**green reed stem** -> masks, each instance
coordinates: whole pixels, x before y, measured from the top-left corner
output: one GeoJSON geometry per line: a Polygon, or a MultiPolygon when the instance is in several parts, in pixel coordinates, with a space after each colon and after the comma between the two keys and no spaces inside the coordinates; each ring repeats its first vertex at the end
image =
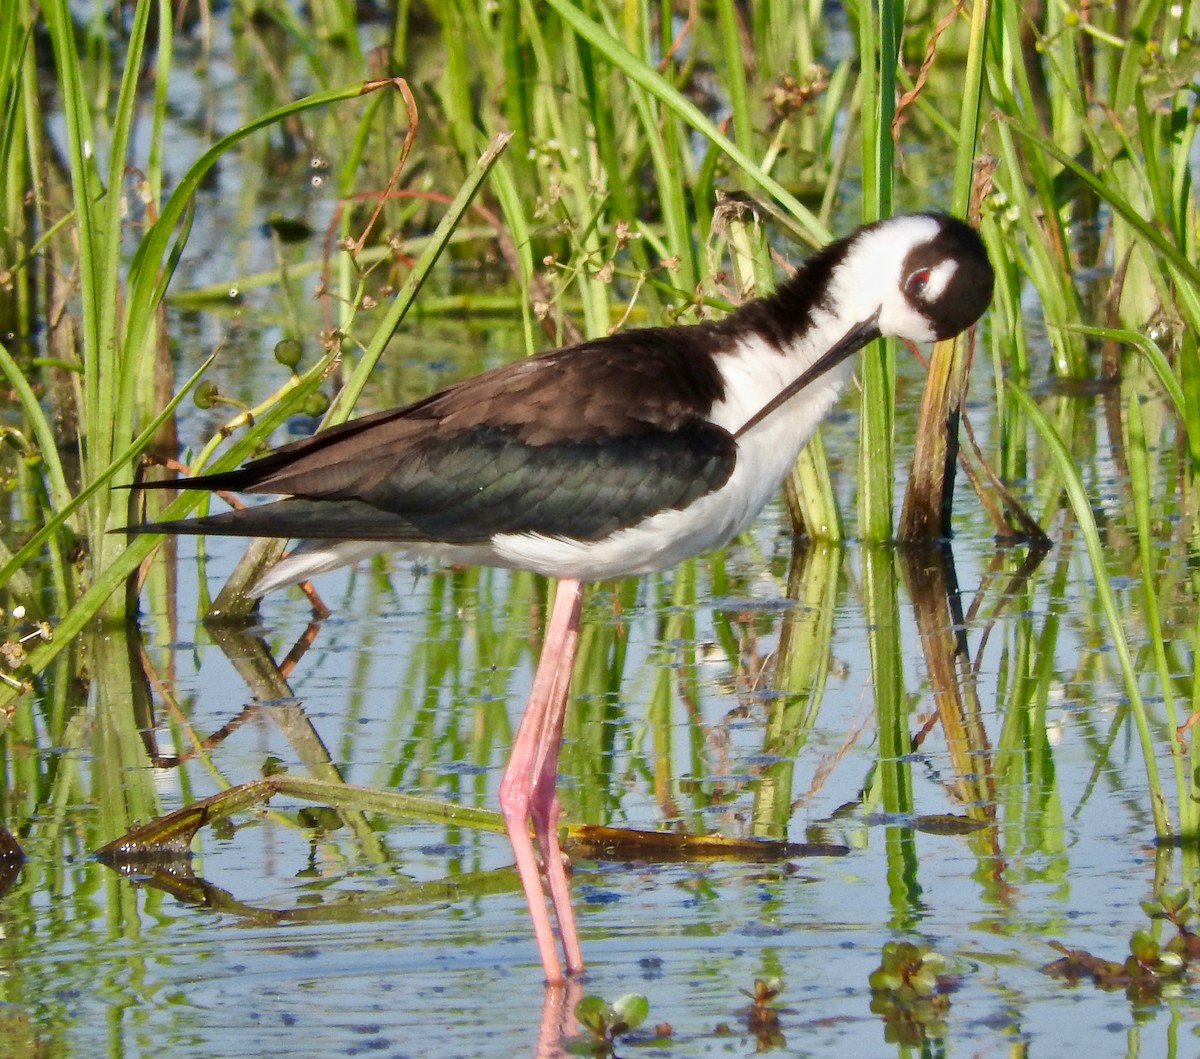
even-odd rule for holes
{"type": "MultiPolygon", "coordinates": [[[[1131,393],[1127,408],[1129,478],[1138,537],[1138,552],[1141,570],[1142,611],[1151,650],[1153,654],[1168,724],[1173,733],[1180,725],[1166,651],[1158,597],[1159,571],[1155,562],[1150,511],[1150,490],[1151,480],[1144,423],[1139,396],[1131,393]]],[[[1197,803],[1191,798],[1192,772],[1178,739],[1171,737],[1170,746],[1175,767],[1176,795],[1179,812],[1179,835],[1187,840],[1197,838],[1200,819],[1197,803]]]]}
{"type": "MultiPolygon", "coordinates": [[[[894,147],[891,127],[895,104],[896,72],[899,50],[898,32],[903,16],[902,0],[880,0],[876,22],[876,6],[869,0],[860,0],[858,7],[858,43],[860,67],[863,72],[860,82],[860,116],[862,151],[862,195],[864,219],[872,220],[892,215],[894,147]]],[[[858,473],[859,536],[868,541],[890,540],[893,529],[893,462],[895,342],[886,340],[874,343],[861,356],[862,399],[858,473]]]]}
{"type": "Polygon", "coordinates": [[[952,209],[957,215],[964,216],[969,205],[974,181],[974,165],[980,145],[980,117],[987,84],[986,53],[987,34],[992,0],[977,0],[971,6],[969,37],[964,75],[964,96],[959,116],[952,201],[952,209]]]}
{"type": "Polygon", "coordinates": [[[1095,592],[1104,612],[1117,657],[1142,751],[1150,793],[1151,807],[1157,837],[1164,838],[1171,836],[1173,831],[1157,768],[1155,747],[1146,709],[1139,689],[1136,669],[1124,631],[1124,621],[1117,604],[1115,592],[1107,572],[1102,545],[1091,505],[1074,459],[1058,432],[1031,396],[1011,382],[1009,390],[1021,406],[1045,443],[1057,468],[1085,543],[1095,579],[1095,592]]]}
{"type": "Polygon", "coordinates": [[[743,59],[741,21],[739,7],[733,0],[717,0],[717,21],[723,46],[724,72],[724,84],[727,90],[732,117],[734,141],[741,152],[750,157],[753,147],[753,127],[747,93],[746,69],[743,59]]]}
{"type": "Polygon", "coordinates": [[[862,555],[862,581],[864,618],[867,625],[872,679],[875,695],[879,746],[875,790],[882,810],[893,815],[912,812],[913,802],[907,703],[904,689],[903,646],[900,635],[898,591],[899,577],[893,551],[885,545],[864,543],[862,555]]]}
{"type": "Polygon", "coordinates": [[[647,64],[639,59],[605,29],[593,22],[568,0],[546,0],[546,4],[553,9],[572,30],[605,57],[619,71],[650,94],[719,149],[752,181],[777,200],[807,231],[816,242],[827,242],[830,234],[820,220],[783,187],[760,168],[757,163],[724,135],[694,104],[647,64]]]}

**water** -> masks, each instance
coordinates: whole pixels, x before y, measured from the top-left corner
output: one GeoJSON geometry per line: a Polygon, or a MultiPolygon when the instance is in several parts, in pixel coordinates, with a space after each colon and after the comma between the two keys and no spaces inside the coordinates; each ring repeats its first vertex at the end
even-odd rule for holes
{"type": "MultiPolygon", "coordinates": [[[[1173,855],[1153,848],[1143,769],[1127,723],[1117,728],[1123,698],[1094,638],[1086,577],[1073,558],[1061,590],[1040,581],[1025,609],[1011,607],[992,624],[976,676],[982,737],[972,748],[999,792],[994,803],[971,807],[945,738],[907,594],[898,609],[909,734],[930,729],[900,766],[911,785],[911,814],[890,816],[869,792],[883,767],[860,586],[865,552],[854,546],[831,565],[841,573],[814,607],[785,599],[787,548],[774,510],[724,560],[727,593],[713,605],[709,563],[641,585],[621,608],[601,589],[586,608],[591,665],[624,667],[616,685],[584,677],[564,750],[563,805],[571,821],[745,836],[761,832],[763,779],[781,766],[770,732],[779,708],[805,703],[804,741],[789,758],[787,839],[844,844],[849,854],[769,862],[575,863],[573,885],[589,972],[581,990],[611,999],[632,990],[650,999],[650,1024],[669,1023],[671,1034],[621,1051],[684,1056],[747,1054],[759,1043],[745,1021],[755,978],[781,978],[779,1029],[789,1054],[880,1054],[890,1050],[867,983],[887,940],[913,939],[943,955],[953,984],[941,1047],[989,1056],[1020,1048],[1186,1053],[1198,1010],[1188,986],[1168,986],[1156,1005],[1048,978],[1038,968],[1056,958],[1052,939],[1119,961],[1173,855]],[[821,680],[772,691],[771,652],[788,618],[830,628],[821,680]],[[1022,711],[1013,651],[1029,635],[1046,651],[1047,693],[1026,711],[1047,739],[1006,736],[1022,711]],[[922,831],[916,816],[973,811],[994,824],[965,834],[922,831]],[[682,606],[659,601],[694,574],[700,601],[682,606]],[[671,620],[696,623],[694,641],[665,636],[671,620]],[[735,628],[740,663],[719,647],[735,628]],[[689,671],[691,642],[703,648],[689,671]]],[[[503,835],[367,813],[302,818],[305,802],[281,797],[198,836],[191,868],[211,889],[174,885],[174,895],[114,873],[53,827],[35,829],[29,860],[4,907],[9,991],[2,1011],[10,1053],[141,1055],[152,1047],[172,1055],[525,1055],[564,1032],[554,1011],[543,1029],[541,972],[503,835]]],[[[289,678],[296,698],[259,705],[238,672],[255,652],[253,636],[223,654],[201,625],[180,618],[178,634],[147,637],[159,754],[183,754],[223,727],[229,732],[181,767],[152,769],[138,753],[130,789],[152,789],[165,810],[261,774],[266,759],[301,776],[335,767],[346,781],[494,808],[497,780],[531,675],[530,611],[496,605],[508,597],[530,603],[523,577],[433,571],[416,579],[402,561],[391,570],[330,574],[321,588],[335,610],[289,678]]],[[[95,732],[77,748],[27,747],[65,802],[58,810],[68,833],[93,816],[104,742],[95,732]]],[[[306,625],[307,604],[297,595],[267,601],[260,631],[280,657],[306,625]]],[[[963,598],[971,600],[995,547],[980,535],[955,543],[963,598]]],[[[209,542],[206,573],[215,585],[237,556],[229,542],[209,542]]],[[[180,600],[194,599],[196,566],[185,543],[179,560],[180,600]]],[[[95,696],[82,722],[103,729],[112,713],[95,696]]],[[[1062,541],[1038,575],[1051,573],[1071,547],[1062,541]]],[[[972,652],[979,647],[983,619],[967,627],[972,652]]],[[[984,588],[985,613],[1000,597],[984,588]]]]}
{"type": "MultiPolygon", "coordinates": [[[[499,777],[530,683],[544,612],[544,585],[522,575],[411,569],[403,560],[334,573],[318,585],[333,615],[310,631],[308,603],[292,592],[266,601],[259,625],[236,635],[197,620],[239,556],[236,541],[182,542],[145,591],[138,628],[94,630],[5,735],[4,823],[21,837],[28,859],[0,904],[0,1056],[493,1056],[557,1054],[580,995],[645,994],[650,1017],[619,1054],[725,1057],[774,1048],[782,1054],[881,1055],[901,1050],[873,1005],[869,980],[888,941],[912,940],[944,957],[943,1010],[909,1022],[927,1054],[1194,1054],[1199,1009],[1190,977],[1149,1001],[1045,976],[1056,942],[1121,961],[1158,888],[1195,881],[1195,851],[1156,848],[1147,775],[1086,555],[1045,489],[1046,469],[1035,451],[1025,492],[1056,546],[1032,573],[1019,575],[1025,549],[998,550],[975,498],[960,486],[953,551],[969,665],[952,655],[955,614],[928,563],[905,570],[901,553],[853,544],[794,557],[778,505],[730,550],[638,584],[591,592],[559,784],[570,823],[842,845],[846,855],[747,860],[573,862],[573,890],[589,974],[577,988],[546,993],[506,839],[490,829],[363,809],[353,794],[329,808],[285,793],[199,829],[190,858],[117,873],[92,854],[134,824],[278,771],[494,810],[499,777]],[[753,1027],[747,1017],[755,981],[779,978],[778,1025],[753,1027]],[[924,817],[955,817],[950,833],[924,817]]],[[[228,284],[277,260],[260,226],[270,208],[305,217],[321,232],[332,215],[332,192],[313,185],[309,159],[266,150],[228,158],[202,196],[177,286],[228,284]]],[[[254,288],[210,311],[175,309],[169,319],[180,379],[216,344],[225,347],[213,373],[224,393],[257,400],[287,377],[269,351],[283,334],[303,334],[309,364],[323,321],[307,276],[290,284],[290,300],[254,288]]],[[[1147,648],[1138,563],[1125,512],[1123,475],[1095,398],[1061,398],[1054,404],[1105,524],[1107,553],[1153,718],[1159,768],[1174,808],[1170,734],[1147,648]]],[[[371,385],[364,409],[401,402],[523,350],[515,309],[508,321],[409,320],[371,385]]],[[[1154,453],[1159,587],[1180,701],[1190,696],[1195,613],[1170,451],[1154,453]]],[[[178,74],[169,156],[185,165],[218,130],[238,125],[229,41],[219,23],[217,50],[198,86],[178,74]]],[[[858,418],[850,397],[825,428],[843,511],[853,511],[858,418]]],[[[897,496],[904,485],[921,374],[905,359],[898,389],[897,496]]],[[[186,407],[180,417],[182,443],[196,447],[227,414],[186,407]]],[[[992,382],[979,356],[972,392],[988,395],[992,382]]],[[[984,442],[1000,428],[985,413],[974,424],[984,442]]],[[[441,294],[471,285],[447,267],[441,294]]]]}

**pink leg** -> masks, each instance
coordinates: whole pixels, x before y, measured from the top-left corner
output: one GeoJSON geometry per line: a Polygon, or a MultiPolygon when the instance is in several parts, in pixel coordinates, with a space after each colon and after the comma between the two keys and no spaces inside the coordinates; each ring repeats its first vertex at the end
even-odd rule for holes
{"type": "Polygon", "coordinates": [[[551,900],[559,926],[560,937],[566,959],[567,973],[577,973],[583,970],[583,960],[570,898],[569,887],[558,837],[559,803],[556,792],[558,750],[561,744],[562,720],[565,713],[567,685],[564,681],[562,692],[563,709],[559,714],[558,729],[544,761],[540,774],[536,777],[530,807],[536,838],[550,890],[551,900]]]}
{"type": "Polygon", "coordinates": [[[578,644],[583,584],[573,579],[559,580],[542,654],[535,675],[531,696],[524,713],[500,787],[499,801],[533,921],[535,936],[548,983],[564,981],[530,831],[532,820],[565,952],[568,974],[582,971],[582,957],[569,896],[569,888],[556,833],[558,806],[555,790],[558,750],[561,740],[569,683],[578,644]]]}

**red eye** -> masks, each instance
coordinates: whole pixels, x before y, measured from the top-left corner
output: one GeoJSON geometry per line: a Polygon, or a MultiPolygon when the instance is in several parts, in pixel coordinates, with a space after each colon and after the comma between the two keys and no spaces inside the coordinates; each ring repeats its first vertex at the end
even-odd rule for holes
{"type": "Polygon", "coordinates": [[[912,297],[917,298],[922,296],[929,281],[931,276],[931,269],[927,268],[922,268],[910,274],[905,281],[905,293],[912,297]]]}

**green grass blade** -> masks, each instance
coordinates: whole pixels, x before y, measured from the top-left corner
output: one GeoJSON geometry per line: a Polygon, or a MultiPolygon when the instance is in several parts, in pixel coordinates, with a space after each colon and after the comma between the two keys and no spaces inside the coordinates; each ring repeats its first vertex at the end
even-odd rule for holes
{"type": "Polygon", "coordinates": [[[629,79],[647,91],[726,154],[753,182],[775,198],[802,224],[817,244],[829,241],[830,233],[822,222],[715,126],[702,111],[652,68],[639,59],[605,29],[592,21],[568,0],[546,0],[546,4],[554,10],[572,30],[604,56],[629,79]]]}
{"type": "Polygon", "coordinates": [[[1151,808],[1157,837],[1166,838],[1172,834],[1172,826],[1158,775],[1156,753],[1145,706],[1139,689],[1135,665],[1124,631],[1124,624],[1104,559],[1103,548],[1093,511],[1074,458],[1057,431],[1033,398],[1017,385],[1009,382],[1009,391],[1022,407],[1043,440],[1057,468],[1087,549],[1095,582],[1095,591],[1104,612],[1120,668],[1142,751],[1150,793],[1151,808]]]}
{"type": "MultiPolygon", "coordinates": [[[[1138,538],[1138,553],[1141,570],[1139,579],[1143,604],[1142,611],[1162,693],[1168,724],[1173,731],[1179,727],[1179,721],[1161,617],[1158,586],[1161,580],[1155,560],[1155,550],[1151,526],[1150,482],[1151,478],[1144,423],[1139,395],[1131,394],[1127,406],[1129,478],[1138,538]]],[[[1181,837],[1191,839],[1197,838],[1198,806],[1191,798],[1189,789],[1191,772],[1178,739],[1172,738],[1170,744],[1175,774],[1177,803],[1179,807],[1181,837]]]]}
{"type": "MultiPolygon", "coordinates": [[[[85,486],[78,494],[55,507],[55,513],[13,556],[11,560],[0,567],[0,585],[5,584],[9,577],[35,556],[41,545],[62,527],[78,509],[82,506],[99,490],[107,487],[110,481],[140,455],[158,430],[174,413],[179,404],[215,359],[215,353],[188,379],[168,404],[149,423],[124,451],[116,455],[105,470],[85,486]]],[[[0,367],[7,372],[11,361],[7,351],[0,345],[0,367]]]]}
{"type": "Polygon", "coordinates": [[[1038,151],[1044,152],[1070,171],[1098,197],[1104,201],[1159,254],[1196,288],[1200,288],[1200,268],[1188,259],[1182,250],[1169,240],[1154,223],[1143,216],[1137,204],[1119,194],[1103,179],[1053,142],[1025,123],[1014,118],[1009,118],[1005,121],[1011,128],[1034,145],[1038,151]]]}
{"type": "Polygon", "coordinates": [[[1081,334],[1112,340],[1132,346],[1143,356],[1151,368],[1171,403],[1182,424],[1187,422],[1183,389],[1175,375],[1168,360],[1154,340],[1143,333],[1126,329],[1078,325],[1073,325],[1070,329],[1081,334]]]}

